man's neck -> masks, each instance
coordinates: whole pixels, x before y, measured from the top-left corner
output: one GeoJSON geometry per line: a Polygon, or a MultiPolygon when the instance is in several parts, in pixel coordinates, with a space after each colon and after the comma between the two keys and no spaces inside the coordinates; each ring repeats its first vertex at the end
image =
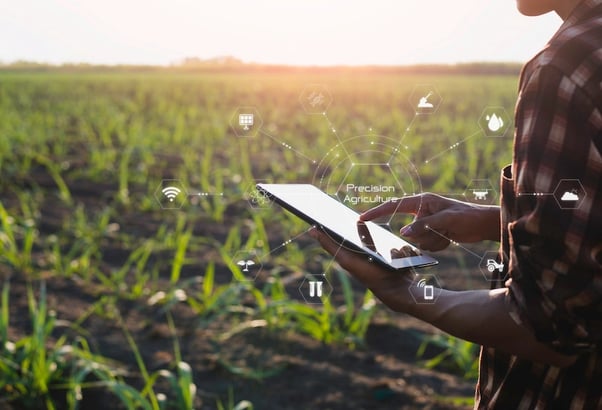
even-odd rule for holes
{"type": "Polygon", "coordinates": [[[555,12],[561,17],[563,21],[567,19],[578,4],[584,1],[585,0],[565,0],[563,1],[558,1],[559,5],[555,8],[555,12]]]}

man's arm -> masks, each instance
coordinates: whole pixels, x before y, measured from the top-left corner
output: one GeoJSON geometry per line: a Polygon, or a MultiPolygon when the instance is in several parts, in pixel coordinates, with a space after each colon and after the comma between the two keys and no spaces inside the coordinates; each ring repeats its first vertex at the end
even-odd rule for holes
{"type": "Polygon", "coordinates": [[[465,340],[489,347],[493,347],[506,352],[528,360],[542,362],[561,367],[571,365],[577,357],[562,355],[536,340],[534,334],[529,330],[515,321],[509,314],[510,309],[507,305],[508,295],[507,287],[493,290],[452,291],[442,290],[435,304],[411,304],[406,307],[405,312],[415,317],[425,321],[448,333],[465,340]]]}
{"type": "Polygon", "coordinates": [[[537,341],[531,331],[513,320],[507,305],[507,289],[462,291],[442,290],[435,304],[416,304],[410,292],[419,292],[418,288],[412,285],[412,279],[402,273],[389,271],[369,261],[362,256],[343,248],[329,237],[316,229],[312,229],[311,235],[318,240],[323,247],[336,258],[340,265],[370,289],[382,302],[395,311],[407,313],[459,338],[483,345],[496,348],[525,359],[542,362],[558,366],[567,366],[574,362],[575,357],[562,355],[537,341]]]}

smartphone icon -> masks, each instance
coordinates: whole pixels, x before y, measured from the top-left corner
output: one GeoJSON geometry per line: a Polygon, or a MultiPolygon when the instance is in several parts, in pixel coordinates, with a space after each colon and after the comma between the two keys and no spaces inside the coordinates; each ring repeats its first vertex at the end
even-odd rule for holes
{"type": "Polygon", "coordinates": [[[432,285],[425,285],[424,288],[424,299],[427,300],[433,300],[434,298],[434,286],[432,285]]]}

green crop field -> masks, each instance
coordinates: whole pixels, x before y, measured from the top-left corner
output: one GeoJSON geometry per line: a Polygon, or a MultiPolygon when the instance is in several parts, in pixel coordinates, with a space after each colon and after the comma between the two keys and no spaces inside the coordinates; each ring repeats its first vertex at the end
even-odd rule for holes
{"type": "MultiPolygon", "coordinates": [[[[224,70],[83,70],[0,71],[0,274],[2,295],[0,321],[0,406],[23,408],[114,408],[175,409],[358,408],[465,408],[470,405],[471,385],[475,375],[475,346],[445,336],[404,316],[392,314],[338,268],[307,234],[306,224],[259,197],[252,187],[262,181],[315,183],[343,200],[350,184],[391,186],[396,196],[433,192],[473,201],[472,189],[488,190],[490,202],[496,203],[499,170],[512,159],[512,116],[517,86],[516,75],[472,74],[420,74],[386,70],[322,69],[224,70]],[[308,276],[325,273],[333,291],[316,304],[306,303],[300,288],[308,276]],[[508,129],[504,136],[489,136],[483,126],[494,111],[508,129]],[[427,94],[436,104],[432,111],[416,113],[416,102],[427,94]],[[253,126],[246,132],[239,123],[239,114],[254,114],[253,126]],[[181,190],[171,202],[161,190],[169,185],[181,190]],[[238,262],[256,258],[250,273],[238,262]],[[451,373],[457,382],[441,381],[451,373]]],[[[430,271],[444,287],[456,288],[487,287],[478,265],[484,252],[496,249],[495,244],[451,247],[439,255],[442,264],[430,271]]],[[[409,219],[400,216],[389,223],[395,231],[409,219]]],[[[355,203],[357,210],[371,205],[355,203]]]]}

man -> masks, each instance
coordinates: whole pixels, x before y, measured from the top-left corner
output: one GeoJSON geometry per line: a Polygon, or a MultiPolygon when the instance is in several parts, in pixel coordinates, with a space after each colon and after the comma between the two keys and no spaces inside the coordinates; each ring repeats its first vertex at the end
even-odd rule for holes
{"type": "Polygon", "coordinates": [[[435,304],[415,304],[409,292],[418,291],[409,276],[390,272],[343,248],[315,228],[311,233],[342,266],[373,291],[376,296],[392,309],[410,314],[456,336],[482,345],[475,409],[602,409],[602,0],[517,0],[518,9],[525,15],[538,15],[554,10],[565,22],[543,51],[525,65],[522,73],[515,117],[514,163],[501,172],[501,207],[478,206],[430,194],[425,194],[385,203],[363,214],[360,219],[367,220],[398,212],[416,214],[414,221],[400,232],[423,249],[435,251],[447,247],[450,239],[457,242],[474,242],[487,239],[500,241],[506,269],[497,277],[492,290],[442,291],[435,304]],[[579,206],[563,206],[553,192],[562,182],[576,185],[568,200],[579,198],[579,206]]]}

